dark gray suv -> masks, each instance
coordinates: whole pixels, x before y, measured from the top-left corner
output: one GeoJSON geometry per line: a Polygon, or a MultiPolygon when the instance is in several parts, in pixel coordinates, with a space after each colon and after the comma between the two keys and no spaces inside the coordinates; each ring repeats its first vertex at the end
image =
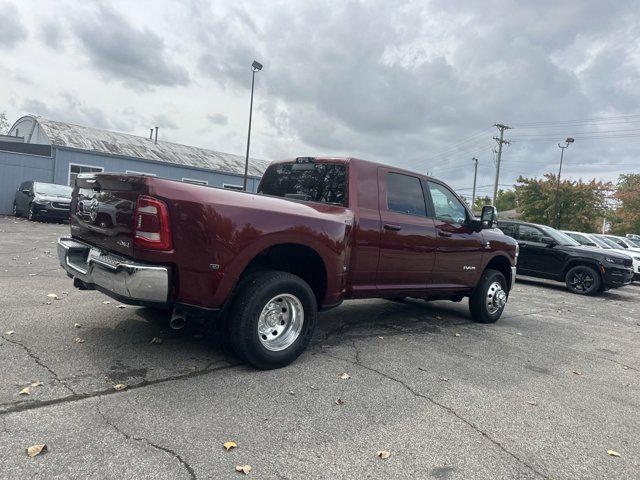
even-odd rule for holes
{"type": "Polygon", "coordinates": [[[37,218],[46,218],[62,220],[68,219],[69,215],[71,198],[72,187],[64,185],[30,181],[26,181],[21,184],[15,195],[13,207],[13,212],[15,216],[25,216],[30,220],[34,220],[37,218]]]}

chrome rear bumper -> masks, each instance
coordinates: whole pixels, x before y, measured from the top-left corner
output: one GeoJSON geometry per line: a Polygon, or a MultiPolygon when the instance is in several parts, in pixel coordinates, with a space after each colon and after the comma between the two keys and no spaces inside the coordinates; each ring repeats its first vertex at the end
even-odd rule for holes
{"type": "Polygon", "coordinates": [[[142,264],[123,257],[102,251],[95,247],[71,238],[60,237],[58,241],[57,250],[60,264],[70,276],[81,281],[85,285],[90,288],[96,288],[124,302],[128,300],[134,303],[167,303],[169,295],[170,272],[168,267],[142,264]]]}

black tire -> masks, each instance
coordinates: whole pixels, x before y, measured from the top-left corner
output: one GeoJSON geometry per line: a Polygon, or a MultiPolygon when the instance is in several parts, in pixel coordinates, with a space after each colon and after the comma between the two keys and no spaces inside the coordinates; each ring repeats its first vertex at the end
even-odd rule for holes
{"type": "Polygon", "coordinates": [[[587,265],[577,265],[568,271],[565,277],[565,282],[568,289],[573,293],[581,295],[594,295],[602,291],[603,289],[602,281],[597,271],[593,268],[587,265]]]}
{"type": "MultiPolygon", "coordinates": [[[[280,368],[292,363],[307,347],[314,333],[317,321],[317,308],[315,296],[308,284],[300,278],[287,272],[263,271],[252,275],[243,282],[230,310],[228,318],[228,329],[230,341],[234,351],[240,358],[254,367],[261,370],[280,368]],[[267,348],[264,343],[271,341],[271,337],[259,333],[258,326],[261,314],[268,305],[282,302],[283,298],[293,298],[297,309],[296,318],[302,318],[301,326],[292,343],[277,351],[267,348]]],[[[290,319],[292,314],[284,306],[282,312],[290,319]]],[[[288,320],[286,328],[293,322],[288,320]]]]}
{"type": "Polygon", "coordinates": [[[475,322],[488,324],[496,322],[502,314],[506,303],[506,297],[503,304],[497,300],[502,296],[497,297],[501,290],[508,297],[506,280],[503,274],[497,270],[487,269],[483,273],[481,278],[469,299],[469,307],[472,318],[475,322]]]}

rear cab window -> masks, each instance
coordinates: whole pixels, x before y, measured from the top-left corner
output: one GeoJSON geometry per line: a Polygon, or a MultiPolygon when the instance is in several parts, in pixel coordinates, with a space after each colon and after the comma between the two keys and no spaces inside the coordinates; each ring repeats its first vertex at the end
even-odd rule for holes
{"type": "Polygon", "coordinates": [[[310,160],[302,162],[279,164],[268,167],[261,182],[258,193],[296,200],[317,202],[326,204],[346,206],[347,200],[347,166],[343,163],[319,162],[310,160]]]}

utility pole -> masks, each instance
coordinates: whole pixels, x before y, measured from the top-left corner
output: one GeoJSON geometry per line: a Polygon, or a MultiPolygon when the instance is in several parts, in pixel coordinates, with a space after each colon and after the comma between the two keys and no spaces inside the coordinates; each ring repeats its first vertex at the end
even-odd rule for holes
{"type": "Polygon", "coordinates": [[[254,60],[251,67],[252,69],[251,98],[250,96],[250,109],[248,130],[247,141],[247,146],[245,164],[244,174],[243,181],[243,191],[247,191],[248,173],[249,158],[250,144],[251,126],[252,118],[252,110],[254,94],[255,73],[259,71],[263,68],[263,65],[258,62],[254,60]]]}
{"type": "Polygon", "coordinates": [[[503,124],[495,124],[494,126],[498,128],[500,133],[499,137],[493,137],[498,143],[497,161],[492,203],[495,206],[497,195],[499,179],[501,160],[502,148],[503,144],[507,144],[511,143],[505,140],[504,139],[504,131],[512,128],[508,126],[503,124]]]}
{"type": "Polygon", "coordinates": [[[557,180],[556,192],[555,197],[555,207],[554,224],[555,228],[560,229],[559,206],[559,198],[560,180],[562,168],[564,149],[568,148],[569,145],[575,141],[570,137],[565,140],[565,144],[563,147],[559,142],[558,146],[561,150],[561,156],[558,175],[557,180]]]}
{"type": "Polygon", "coordinates": [[[474,163],[474,172],[473,189],[471,207],[472,212],[473,212],[475,203],[476,191],[477,172],[478,166],[478,159],[474,157],[472,160],[474,163]]]}

